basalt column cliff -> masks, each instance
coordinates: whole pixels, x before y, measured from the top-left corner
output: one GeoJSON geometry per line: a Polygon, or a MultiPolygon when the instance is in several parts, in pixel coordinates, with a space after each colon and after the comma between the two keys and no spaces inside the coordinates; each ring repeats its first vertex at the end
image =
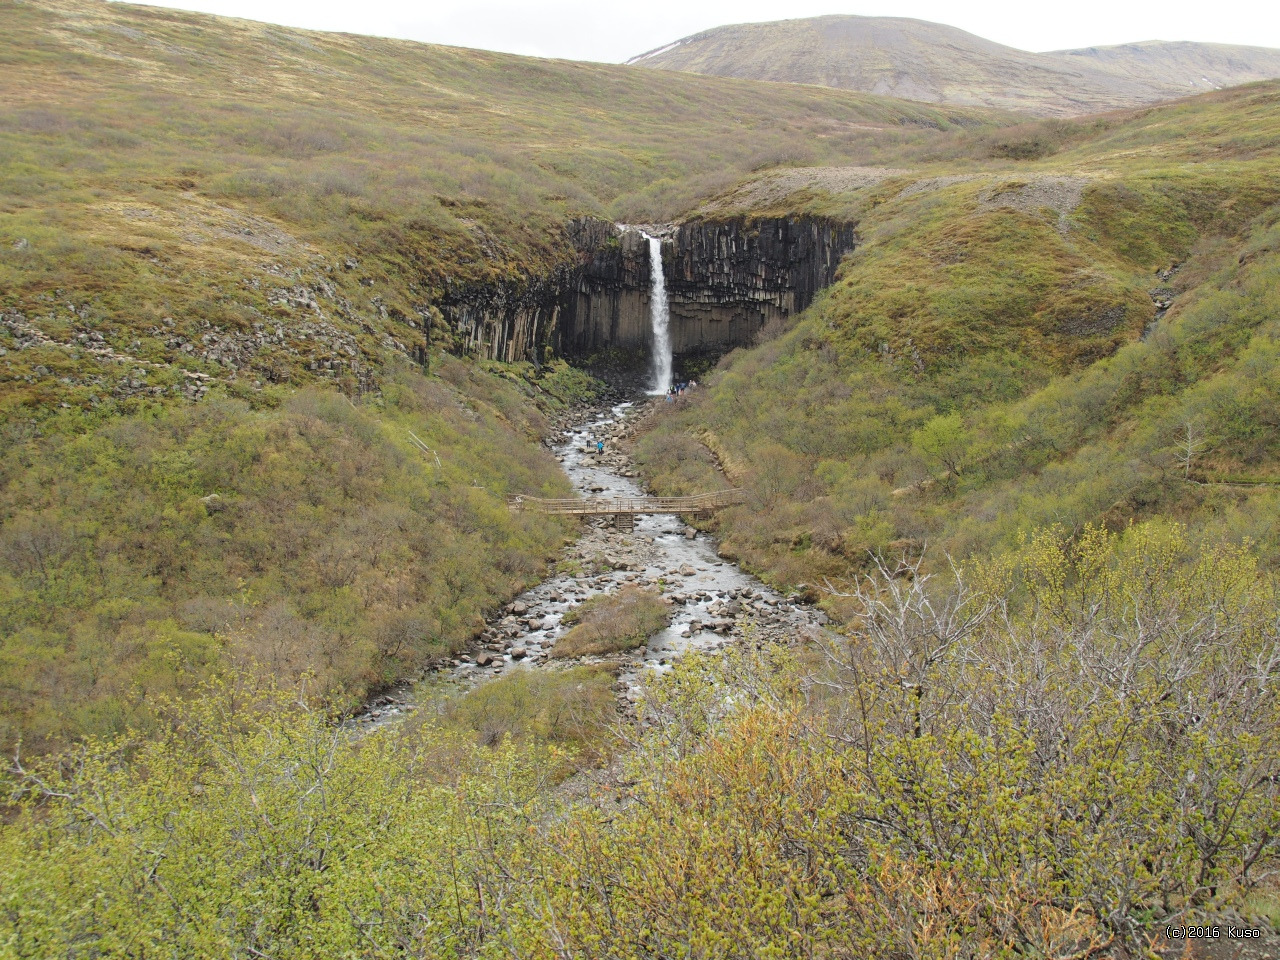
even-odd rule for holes
{"type": "MultiPolygon", "coordinates": [[[[839,260],[855,246],[854,226],[809,219],[770,219],[746,223],[742,221],[684,223],[674,228],[646,227],[647,231],[661,238],[670,311],[670,335],[675,355],[717,352],[750,343],[769,320],[798,313],[833,279],[839,260]]],[[[647,281],[650,274],[646,241],[637,230],[621,230],[593,251],[581,271],[567,309],[561,317],[558,341],[565,356],[583,356],[607,347],[647,351],[651,346],[647,281]]]]}
{"type": "Polygon", "coordinates": [[[701,222],[681,224],[674,234],[667,274],[673,348],[677,355],[707,351],[719,352],[751,342],[767,322],[805,310],[818,291],[832,282],[840,259],[854,247],[855,235],[853,226],[806,219],[769,219],[747,224],[737,221],[718,223],[701,222]]]}
{"type": "MultiPolygon", "coordinates": [[[[670,335],[675,356],[722,352],[751,342],[768,321],[803,311],[818,291],[833,281],[839,260],[855,247],[856,235],[853,225],[806,218],[781,218],[752,221],[690,222],[673,227],[648,225],[643,229],[661,239],[670,308],[670,335]]],[[[453,290],[439,305],[446,321],[459,333],[469,352],[500,360],[543,360],[549,351],[578,359],[612,348],[648,355],[653,343],[649,311],[649,246],[641,231],[594,220],[570,223],[567,236],[576,258],[551,276],[496,287],[453,290]]]]}

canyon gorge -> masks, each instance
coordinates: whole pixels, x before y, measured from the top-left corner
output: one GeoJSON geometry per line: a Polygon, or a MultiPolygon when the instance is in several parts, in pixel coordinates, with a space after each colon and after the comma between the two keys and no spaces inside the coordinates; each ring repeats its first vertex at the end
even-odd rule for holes
{"type": "Polygon", "coordinates": [[[542,362],[552,356],[581,360],[611,349],[647,357],[652,347],[650,235],[658,240],[664,262],[671,348],[675,356],[716,355],[750,343],[767,323],[805,310],[819,291],[832,282],[840,259],[856,246],[856,226],[803,216],[754,220],[690,221],[677,224],[619,225],[596,219],[576,219],[565,228],[573,259],[549,275],[448,290],[438,305],[448,325],[459,333],[467,353],[497,360],[542,362]]]}

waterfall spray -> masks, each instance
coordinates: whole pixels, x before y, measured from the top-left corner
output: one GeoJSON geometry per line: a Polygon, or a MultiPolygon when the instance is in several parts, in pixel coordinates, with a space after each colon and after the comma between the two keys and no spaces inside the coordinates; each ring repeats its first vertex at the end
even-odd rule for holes
{"type": "Polygon", "coordinates": [[[672,368],[673,362],[669,328],[669,313],[662,262],[661,240],[641,231],[648,242],[650,261],[650,311],[653,336],[652,370],[653,376],[652,395],[666,394],[672,384],[672,368]]]}

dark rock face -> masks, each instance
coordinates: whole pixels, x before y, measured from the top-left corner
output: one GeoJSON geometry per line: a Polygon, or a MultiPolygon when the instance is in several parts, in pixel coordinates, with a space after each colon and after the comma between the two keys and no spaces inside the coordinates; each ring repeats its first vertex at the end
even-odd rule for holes
{"type": "MultiPolygon", "coordinates": [[[[438,306],[469,352],[498,360],[542,360],[548,347],[561,356],[584,357],[610,347],[646,353],[651,347],[649,247],[638,230],[625,230],[599,220],[578,220],[566,226],[567,239],[576,257],[551,275],[496,285],[447,289],[438,306]]],[[[723,351],[752,342],[766,323],[805,310],[818,291],[833,281],[839,260],[854,248],[857,238],[853,225],[810,219],[779,219],[688,223],[660,230],[670,311],[672,345],[676,355],[723,351]]]]}
{"type": "Polygon", "coordinates": [[[855,247],[856,235],[853,225],[799,218],[762,220],[749,224],[738,221],[682,224],[676,232],[666,271],[673,349],[677,355],[710,350],[720,352],[750,343],[768,321],[796,314],[809,306],[817,292],[832,282],[840,259],[855,247]]]}
{"type": "Polygon", "coordinates": [[[528,277],[494,284],[448,286],[436,303],[445,322],[466,353],[503,361],[530,360],[536,364],[545,358],[548,347],[561,356],[584,356],[611,346],[645,346],[648,326],[648,256],[646,240],[636,231],[624,232],[610,222],[583,218],[568,223],[564,241],[573,258],[548,275],[528,277]]]}
{"type": "Polygon", "coordinates": [[[445,322],[458,336],[466,353],[503,361],[530,360],[538,364],[543,357],[545,345],[550,342],[559,321],[564,280],[561,270],[554,275],[500,283],[495,285],[470,285],[447,288],[437,304],[445,322]]]}
{"type": "Polygon", "coordinates": [[[596,220],[575,224],[571,231],[579,256],[578,266],[569,276],[563,298],[564,308],[557,341],[558,353],[568,357],[582,357],[612,347],[628,350],[649,350],[652,337],[649,313],[650,289],[650,269],[648,243],[638,230],[620,230],[616,225],[596,220]]]}

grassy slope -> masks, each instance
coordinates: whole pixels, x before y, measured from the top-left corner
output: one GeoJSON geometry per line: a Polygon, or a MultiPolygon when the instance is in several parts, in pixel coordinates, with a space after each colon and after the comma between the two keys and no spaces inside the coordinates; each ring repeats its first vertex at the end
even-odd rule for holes
{"type": "Polygon", "coordinates": [[[147,704],[231,662],[252,661],[351,703],[365,691],[466,640],[484,613],[527,583],[566,531],[557,521],[509,517],[500,497],[511,490],[560,490],[564,480],[537,442],[545,425],[537,411],[583,394],[584,382],[562,368],[543,376],[455,361],[436,349],[449,338],[433,305],[445,285],[543,274],[570,255],[562,224],[573,215],[663,217],[758,165],[785,158],[875,162],[885,151],[931,148],[949,126],[982,117],[842,93],[678,77],[361,37],[312,33],[161,9],[69,0],[0,3],[0,414],[3,418],[0,476],[0,742],[24,736],[29,751],[147,721],[147,704]],[[421,347],[431,355],[429,375],[403,360],[421,347]],[[316,383],[337,384],[359,408],[316,383]],[[413,448],[411,429],[434,453],[413,448]]]}
{"type": "MultiPolygon", "coordinates": [[[[96,332],[118,353],[156,364],[163,392],[184,381],[165,364],[233,380],[247,394],[255,381],[297,380],[337,362],[345,375],[420,343],[443,285],[544,273],[570,256],[561,226],[573,215],[664,218],[760,164],[815,159],[873,162],[888,150],[937,140],[937,127],[979,121],[975,112],[935,109],[847,93],[648,74],[624,68],[550,61],[380,39],[313,33],[166,10],[73,0],[3,1],[0,70],[0,304],[55,341],[0,362],[0,409],[40,413],[61,401],[84,408],[120,389],[121,365],[66,348],[80,332],[96,332]]],[[[6,347],[25,331],[10,327],[6,347]]]]}
{"type": "Polygon", "coordinates": [[[1207,89],[1215,89],[1274,78],[1280,74],[1280,49],[1200,42],[1154,40],[1107,46],[1055,51],[1052,55],[1072,63],[1084,63],[1099,67],[1113,73],[1154,84],[1198,92],[1207,89]]]}
{"type": "MultiPolygon", "coordinates": [[[[839,197],[805,188],[769,201],[767,212],[790,207],[859,218],[865,243],[842,265],[840,279],[805,315],[770,342],[727,358],[701,397],[665,418],[641,444],[640,457],[661,492],[684,492],[718,484],[712,450],[734,480],[752,488],[755,503],[721,515],[728,547],[782,583],[844,575],[865,563],[872,549],[892,553],[931,541],[960,556],[1012,546],[1024,529],[1058,523],[1075,532],[1091,521],[1114,524],[1157,513],[1182,518],[1215,537],[1253,539],[1271,564],[1280,558],[1273,518],[1280,500],[1275,489],[1226,486],[1221,481],[1280,480],[1280,427],[1275,416],[1280,376],[1277,316],[1280,89],[1270,83],[1104,120],[1086,127],[1030,126],[953,148],[935,176],[903,175],[839,197]],[[1157,311],[1152,296],[1174,306],[1143,338],[1157,311]],[[1034,162],[993,159],[1017,153],[1053,153],[1034,162]],[[1190,429],[1193,451],[1190,475],[1180,453],[1190,429]]],[[[704,208],[706,217],[741,209],[761,192],[745,187],[704,208]]]]}
{"type": "Polygon", "coordinates": [[[338,392],[314,387],[283,395],[278,408],[253,410],[241,401],[220,397],[113,420],[78,435],[58,434],[11,448],[0,478],[0,636],[1,741],[36,753],[79,736],[149,725],[156,696],[185,691],[226,664],[257,665],[272,676],[323,695],[342,707],[465,643],[501,603],[536,579],[569,530],[566,525],[508,512],[503,496],[530,489],[567,494],[564,476],[535,440],[546,428],[531,397],[505,380],[446,357],[435,379],[407,367],[387,373],[382,394],[354,407],[338,392]],[[415,447],[410,432],[431,448],[428,454],[415,447]]]}

